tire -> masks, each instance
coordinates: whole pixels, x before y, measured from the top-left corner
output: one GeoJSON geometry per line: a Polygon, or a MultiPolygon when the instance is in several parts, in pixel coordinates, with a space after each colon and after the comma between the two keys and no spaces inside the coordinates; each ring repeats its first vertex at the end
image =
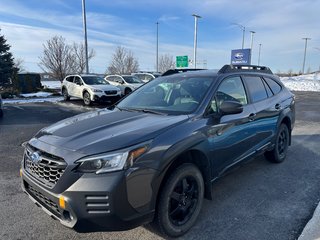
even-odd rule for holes
{"type": "Polygon", "coordinates": [[[277,133],[275,146],[273,150],[265,153],[266,158],[271,162],[278,163],[280,163],[284,161],[286,157],[289,144],[289,131],[287,125],[283,124],[281,124],[279,129],[277,133]]]}
{"type": "Polygon", "coordinates": [[[63,88],[62,90],[62,94],[64,98],[65,101],[69,101],[70,99],[70,97],[66,88],[63,88]]]}
{"type": "Polygon", "coordinates": [[[92,102],[91,101],[91,97],[89,92],[85,91],[83,94],[83,99],[84,103],[86,106],[90,106],[92,102]]]}
{"type": "Polygon", "coordinates": [[[152,224],[162,235],[172,237],[178,237],[186,233],[194,224],[200,212],[202,205],[204,193],[204,184],[201,172],[199,170],[194,164],[184,164],[172,172],[165,184],[160,194],[155,217],[152,224]]]}
{"type": "Polygon", "coordinates": [[[127,95],[131,93],[133,91],[129,88],[126,88],[124,93],[126,94],[124,95],[127,95]]]}

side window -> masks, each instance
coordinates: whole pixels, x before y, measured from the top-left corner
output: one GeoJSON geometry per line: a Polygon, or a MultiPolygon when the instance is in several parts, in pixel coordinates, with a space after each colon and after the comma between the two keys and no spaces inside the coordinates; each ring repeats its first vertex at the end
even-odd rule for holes
{"type": "Polygon", "coordinates": [[[73,78],[75,77],[72,76],[70,76],[66,78],[66,81],[71,82],[73,82],[73,78]]]}
{"type": "Polygon", "coordinates": [[[270,78],[264,77],[266,78],[264,78],[267,83],[271,89],[272,91],[275,95],[281,91],[282,87],[275,81],[270,78]]]}
{"type": "Polygon", "coordinates": [[[244,105],[248,104],[246,93],[241,79],[238,75],[237,77],[231,77],[224,80],[223,81],[220,85],[215,95],[210,104],[209,109],[209,114],[216,112],[218,112],[218,110],[221,105],[224,101],[236,101],[244,105]]]}
{"type": "Polygon", "coordinates": [[[265,80],[263,80],[263,83],[267,92],[268,97],[272,97],[274,95],[267,83],[266,84],[265,80]]]}
{"type": "Polygon", "coordinates": [[[78,85],[81,85],[81,79],[79,77],[75,76],[74,79],[74,83],[78,85]]]}
{"type": "Polygon", "coordinates": [[[114,76],[108,76],[105,78],[109,81],[114,81],[114,76]]]}
{"type": "Polygon", "coordinates": [[[250,95],[253,102],[257,102],[268,98],[268,96],[264,85],[261,78],[257,76],[245,76],[244,79],[248,88],[249,92],[250,95]]]}

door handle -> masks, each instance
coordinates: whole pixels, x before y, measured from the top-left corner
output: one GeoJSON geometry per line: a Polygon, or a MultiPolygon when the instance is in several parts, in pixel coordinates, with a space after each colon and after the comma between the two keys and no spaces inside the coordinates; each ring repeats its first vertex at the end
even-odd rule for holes
{"type": "Polygon", "coordinates": [[[276,110],[280,110],[281,108],[281,106],[278,102],[275,106],[275,107],[276,110]]]}
{"type": "Polygon", "coordinates": [[[248,118],[249,118],[249,121],[254,121],[256,116],[256,113],[251,113],[248,118]]]}

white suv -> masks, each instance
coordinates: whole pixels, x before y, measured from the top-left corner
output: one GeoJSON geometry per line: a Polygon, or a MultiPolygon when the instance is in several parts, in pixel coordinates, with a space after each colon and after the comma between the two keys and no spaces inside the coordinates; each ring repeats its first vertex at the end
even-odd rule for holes
{"type": "Polygon", "coordinates": [[[93,102],[108,101],[115,102],[121,98],[121,93],[120,89],[110,84],[101,77],[94,75],[69,75],[63,80],[62,85],[62,93],[66,101],[70,99],[70,97],[74,97],[83,99],[85,105],[89,105],[93,102]]]}
{"type": "Polygon", "coordinates": [[[140,80],[140,79],[134,76],[130,75],[109,75],[105,77],[105,80],[109,81],[111,84],[116,86],[120,88],[122,93],[122,95],[126,95],[130,93],[145,83],[140,80]]]}

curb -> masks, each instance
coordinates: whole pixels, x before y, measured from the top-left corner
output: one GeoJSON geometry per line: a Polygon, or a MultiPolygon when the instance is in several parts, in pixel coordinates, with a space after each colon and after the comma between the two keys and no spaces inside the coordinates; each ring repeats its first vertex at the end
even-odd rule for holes
{"type": "Polygon", "coordinates": [[[320,204],[319,204],[314,212],[312,217],[306,225],[303,230],[301,234],[298,239],[299,240],[320,240],[320,204]]]}

